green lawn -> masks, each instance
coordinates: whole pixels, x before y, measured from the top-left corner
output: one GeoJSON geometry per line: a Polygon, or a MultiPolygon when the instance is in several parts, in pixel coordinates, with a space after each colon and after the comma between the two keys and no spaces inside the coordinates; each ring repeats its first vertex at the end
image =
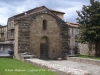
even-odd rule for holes
{"type": "Polygon", "coordinates": [[[19,61],[19,60],[7,58],[0,58],[0,75],[58,75],[58,74],[48,71],[44,69],[40,68],[36,66],[34,66],[30,64],[23,62],[19,61]]]}
{"type": "Polygon", "coordinates": [[[77,54],[79,55],[75,55],[78,57],[87,58],[93,59],[100,60],[100,57],[96,57],[92,56],[83,55],[77,54]]]}

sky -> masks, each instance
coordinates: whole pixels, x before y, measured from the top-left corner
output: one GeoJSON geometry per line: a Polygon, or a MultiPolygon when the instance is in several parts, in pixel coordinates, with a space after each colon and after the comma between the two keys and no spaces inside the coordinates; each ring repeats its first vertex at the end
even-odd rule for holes
{"type": "Polygon", "coordinates": [[[52,9],[60,11],[65,12],[64,19],[64,21],[72,22],[76,22],[76,19],[78,16],[76,12],[76,10],[81,11],[83,5],[88,5],[90,4],[89,0],[0,0],[0,24],[3,25],[7,25],[7,22],[8,18],[17,14],[27,11],[36,7],[45,6],[50,9],[52,9]]]}

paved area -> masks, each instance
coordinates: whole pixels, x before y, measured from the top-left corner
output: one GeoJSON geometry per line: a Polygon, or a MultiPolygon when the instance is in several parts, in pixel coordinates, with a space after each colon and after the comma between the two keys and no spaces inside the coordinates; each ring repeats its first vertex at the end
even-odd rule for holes
{"type": "Polygon", "coordinates": [[[94,75],[100,75],[100,66],[89,64],[87,64],[76,62],[66,60],[58,61],[52,60],[48,60],[49,62],[62,65],[68,67],[74,68],[75,69],[79,69],[90,72],[91,73],[94,75]]]}
{"type": "Polygon", "coordinates": [[[9,56],[8,52],[2,51],[0,51],[0,56],[9,56]]]}
{"type": "Polygon", "coordinates": [[[34,58],[32,59],[26,59],[32,62],[36,63],[40,65],[40,64],[43,65],[54,68],[55,69],[57,69],[64,72],[71,73],[73,73],[70,75],[88,75],[85,73],[91,73],[93,75],[100,75],[100,66],[89,64],[85,64],[71,61],[65,60],[60,61],[56,60],[43,60],[34,58]]]}

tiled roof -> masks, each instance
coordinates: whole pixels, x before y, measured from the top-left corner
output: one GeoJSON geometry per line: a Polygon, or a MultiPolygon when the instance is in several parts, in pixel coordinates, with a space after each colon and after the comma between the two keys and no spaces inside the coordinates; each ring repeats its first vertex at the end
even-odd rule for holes
{"type": "Polygon", "coordinates": [[[33,9],[27,11],[13,16],[8,19],[14,18],[15,19],[21,18],[25,16],[26,13],[27,15],[27,16],[40,11],[44,9],[47,9],[51,11],[52,12],[56,12],[64,14],[64,12],[54,10],[46,8],[45,6],[40,6],[42,7],[37,7],[33,9]]]}
{"type": "Polygon", "coordinates": [[[46,7],[43,6],[41,7],[37,7],[33,9],[27,11],[23,13],[13,16],[16,17],[25,15],[25,13],[28,15],[33,14],[31,13],[35,13],[39,11],[44,9],[46,7]]]}
{"type": "Polygon", "coordinates": [[[78,27],[78,23],[67,22],[65,23],[71,27],[76,27],[77,28],[78,27]]]}

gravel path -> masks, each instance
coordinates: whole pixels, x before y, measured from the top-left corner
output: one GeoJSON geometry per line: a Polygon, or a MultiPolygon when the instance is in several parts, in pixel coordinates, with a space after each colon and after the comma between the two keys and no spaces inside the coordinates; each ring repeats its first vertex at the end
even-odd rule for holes
{"type": "MultiPolygon", "coordinates": [[[[60,71],[65,73],[69,75],[69,74],[72,75],[90,75],[88,73],[92,74],[93,75],[100,75],[100,66],[85,64],[76,62],[64,60],[60,61],[56,60],[43,60],[34,58],[32,59],[25,59],[32,62],[40,66],[45,66],[47,70],[48,68],[51,69],[61,72],[60,71]]],[[[63,73],[62,75],[64,75],[63,73]]]]}
{"type": "Polygon", "coordinates": [[[65,60],[61,61],[57,61],[51,60],[53,61],[49,60],[49,62],[53,63],[57,64],[56,63],[64,66],[76,69],[78,69],[82,70],[87,71],[92,74],[95,75],[100,75],[100,66],[89,64],[87,64],[76,62],[65,60]]]}

